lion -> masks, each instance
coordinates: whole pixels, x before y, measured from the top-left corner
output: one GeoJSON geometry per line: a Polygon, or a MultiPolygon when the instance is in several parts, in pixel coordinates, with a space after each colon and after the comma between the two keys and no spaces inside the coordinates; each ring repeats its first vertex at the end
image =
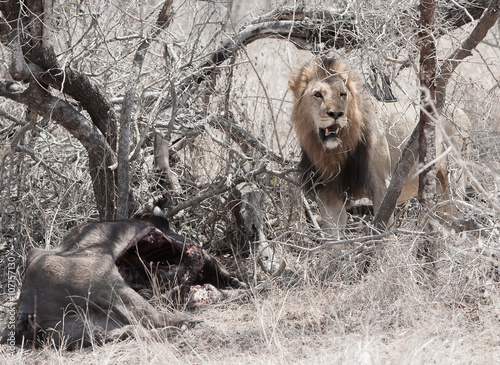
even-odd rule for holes
{"type": "Polygon", "coordinates": [[[361,83],[358,74],[344,61],[333,58],[320,58],[302,66],[289,82],[289,86],[295,97],[291,118],[302,150],[302,157],[299,165],[302,170],[302,182],[306,192],[314,191],[319,199],[320,210],[324,225],[328,227],[345,227],[347,218],[346,209],[350,201],[366,197],[372,200],[375,211],[380,205],[391,178],[391,156],[384,129],[376,115],[374,102],[366,92],[361,92],[361,83]]]}
{"type": "MultiPolygon", "coordinates": [[[[372,201],[374,212],[378,210],[387,189],[405,141],[416,124],[416,112],[405,115],[410,108],[409,103],[402,102],[390,103],[379,103],[362,89],[360,76],[344,61],[336,58],[322,57],[305,64],[289,79],[289,86],[295,98],[291,118],[302,152],[299,166],[302,171],[302,185],[307,193],[313,193],[318,199],[324,228],[346,227],[347,209],[353,200],[368,198],[372,201]]],[[[400,203],[417,195],[418,183],[414,178],[410,178],[406,184],[398,201],[400,203]]],[[[439,179],[438,190],[447,192],[448,186],[446,171],[446,163],[442,162],[438,167],[437,175],[439,179]]],[[[441,133],[437,138],[438,156],[447,142],[441,133]]],[[[454,125],[445,119],[446,134],[453,135],[454,125]]],[[[392,226],[393,218],[387,223],[392,226]]],[[[468,120],[464,114],[460,116],[468,120]]]]}

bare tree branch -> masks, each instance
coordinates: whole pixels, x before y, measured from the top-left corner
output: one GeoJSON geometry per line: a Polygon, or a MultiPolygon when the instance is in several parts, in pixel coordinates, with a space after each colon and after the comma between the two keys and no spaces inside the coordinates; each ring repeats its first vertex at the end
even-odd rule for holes
{"type": "Polygon", "coordinates": [[[165,28],[168,27],[171,17],[171,7],[173,0],[166,0],[163,5],[156,23],[156,27],[151,33],[139,46],[135,54],[132,67],[132,72],[127,83],[131,86],[126,92],[122,105],[120,124],[120,136],[118,148],[118,165],[117,172],[118,184],[118,196],[116,217],[120,219],[128,218],[129,214],[128,197],[129,199],[129,160],[130,138],[130,127],[132,111],[135,103],[136,95],[136,91],[139,81],[145,56],[153,39],[165,28]]]}
{"type": "Polygon", "coordinates": [[[172,217],[181,211],[188,208],[199,204],[205,200],[217,195],[224,193],[231,189],[233,187],[256,176],[263,174],[268,174],[279,177],[295,185],[296,181],[287,177],[288,174],[298,172],[298,169],[294,168],[278,172],[270,169],[263,163],[261,166],[250,172],[244,177],[239,177],[228,182],[227,179],[214,183],[202,193],[198,195],[194,198],[177,205],[177,206],[167,212],[166,217],[172,217]]]}
{"type": "Polygon", "coordinates": [[[446,87],[451,76],[462,60],[472,55],[472,51],[485,37],[489,30],[493,27],[500,17],[500,0],[492,0],[487,9],[483,12],[481,17],[475,27],[466,39],[462,42],[461,47],[455,50],[441,65],[441,73],[437,79],[437,100],[436,104],[438,111],[442,108],[445,101],[445,97],[446,87]]]}
{"type": "Polygon", "coordinates": [[[16,1],[11,0],[0,3],[0,9],[12,30],[7,37],[13,40],[11,44],[14,48],[20,45],[20,51],[24,60],[17,58],[11,67],[19,69],[20,65],[25,65],[27,70],[18,72],[13,75],[17,81],[27,81],[34,78],[45,84],[63,92],[77,101],[89,114],[93,122],[106,137],[112,148],[116,149],[116,125],[117,117],[114,113],[112,106],[100,89],[86,76],[68,67],[61,68],[58,63],[56,55],[50,43],[46,44],[42,41],[48,38],[43,33],[51,24],[44,25],[44,19],[51,19],[51,14],[44,13],[45,10],[52,11],[51,7],[44,9],[44,2],[36,0],[27,1],[23,4],[27,9],[21,11],[21,4],[16,1]]]}
{"type": "Polygon", "coordinates": [[[241,145],[248,145],[258,151],[265,156],[276,162],[288,162],[282,159],[282,157],[270,149],[256,137],[244,128],[222,117],[208,116],[208,123],[216,127],[220,127],[227,132],[234,141],[241,145]]]}
{"type": "MultiPolygon", "coordinates": [[[[296,8],[280,8],[263,17],[258,18],[253,24],[234,36],[224,41],[212,55],[209,60],[202,65],[199,72],[189,76],[184,85],[199,84],[214,72],[217,67],[242,48],[259,39],[268,38],[280,39],[289,41],[299,48],[315,52],[320,44],[324,45],[322,49],[331,49],[354,48],[361,46],[363,42],[359,35],[360,33],[357,29],[355,16],[350,13],[346,13],[345,9],[333,10],[323,9],[305,10],[303,6],[296,8]]],[[[447,20],[447,24],[452,30],[479,18],[483,12],[489,5],[489,0],[480,0],[471,3],[467,1],[462,8],[458,8],[450,1],[441,10],[442,16],[447,20]],[[465,16],[471,14],[472,18],[465,16]]],[[[416,14],[419,9],[415,9],[416,14]]]]}
{"type": "MultiPolygon", "coordinates": [[[[460,61],[471,55],[471,51],[478,45],[498,19],[500,15],[499,0],[492,1],[472,2],[466,2],[465,6],[467,11],[471,14],[474,19],[481,17],[478,23],[472,32],[462,44],[460,48],[452,52],[451,56],[442,62],[440,68],[443,72],[436,77],[436,108],[439,112],[444,104],[446,87],[452,74],[460,63],[460,61]],[[488,6],[486,9],[482,6],[488,6]]],[[[394,173],[389,187],[379,209],[376,213],[374,218],[373,223],[377,228],[382,228],[386,226],[396,206],[397,200],[407,179],[408,175],[416,160],[416,156],[418,149],[418,145],[419,125],[417,125],[403,150],[394,173]]],[[[457,17],[457,14],[464,14],[463,9],[458,9],[455,7],[450,7],[450,19],[455,19],[453,25],[464,25],[461,23],[470,18],[463,16],[457,17]]]]}
{"type": "Polygon", "coordinates": [[[106,211],[110,212],[114,212],[114,198],[106,196],[106,191],[113,191],[113,180],[108,179],[109,173],[108,167],[116,163],[115,155],[99,130],[86,118],[67,102],[53,96],[44,89],[35,83],[31,85],[23,92],[13,92],[9,90],[10,81],[0,81],[0,95],[9,99],[28,106],[32,110],[45,117],[54,119],[79,140],[86,149],[89,156],[89,166],[90,174],[94,182],[94,191],[97,204],[97,207],[103,209],[100,213],[106,216],[106,211]]]}
{"type": "Polygon", "coordinates": [[[398,199],[401,194],[403,187],[407,180],[408,175],[415,163],[418,151],[418,137],[420,132],[418,124],[414,129],[400,156],[389,186],[378,210],[375,214],[373,221],[374,226],[379,229],[385,229],[395,209],[398,199]]]}

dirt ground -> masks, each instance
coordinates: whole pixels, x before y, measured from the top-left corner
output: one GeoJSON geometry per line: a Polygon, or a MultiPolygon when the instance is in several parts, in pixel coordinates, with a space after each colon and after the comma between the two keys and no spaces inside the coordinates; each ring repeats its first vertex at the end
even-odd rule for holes
{"type": "MultiPolygon", "coordinates": [[[[266,288],[234,300],[206,306],[188,314],[192,318],[203,322],[170,339],[154,333],[146,338],[131,339],[74,351],[67,351],[48,347],[34,350],[2,345],[0,349],[2,364],[132,364],[139,363],[219,364],[249,363],[270,364],[382,364],[491,364],[500,362],[500,292],[498,282],[500,276],[495,254],[499,231],[498,226],[485,235],[472,232],[435,237],[441,245],[441,257],[434,265],[437,274],[431,278],[426,274],[425,267],[415,254],[416,247],[423,238],[415,233],[402,233],[378,243],[370,258],[372,263],[366,274],[351,262],[337,262],[332,270],[333,259],[325,252],[311,257],[307,264],[294,262],[295,255],[286,256],[290,269],[279,279],[266,279],[266,288]]],[[[8,306],[2,305],[3,323],[8,306]]]]}

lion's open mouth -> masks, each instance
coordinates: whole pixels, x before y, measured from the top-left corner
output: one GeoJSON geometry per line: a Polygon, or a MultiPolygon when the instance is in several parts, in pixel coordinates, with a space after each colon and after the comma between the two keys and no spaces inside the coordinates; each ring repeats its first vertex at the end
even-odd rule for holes
{"type": "Polygon", "coordinates": [[[330,139],[339,138],[340,140],[340,132],[341,128],[339,124],[334,124],[326,128],[319,128],[319,134],[322,141],[324,142],[330,139]]]}

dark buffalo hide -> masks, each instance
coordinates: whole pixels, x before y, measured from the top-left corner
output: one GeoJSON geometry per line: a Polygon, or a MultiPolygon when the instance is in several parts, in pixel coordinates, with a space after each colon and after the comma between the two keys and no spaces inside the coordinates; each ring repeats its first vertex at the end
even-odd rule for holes
{"type": "Polygon", "coordinates": [[[16,340],[20,343],[49,341],[59,346],[84,346],[114,338],[121,338],[141,330],[162,329],[166,335],[193,323],[159,311],[137,292],[159,293],[177,303],[187,300],[191,287],[196,286],[196,292],[205,287],[225,288],[229,285],[239,287],[244,286],[196,243],[170,232],[168,222],[160,210],[155,213],[144,213],[127,220],[102,221],[84,224],[71,230],[60,245],[51,250],[34,249],[29,253],[26,270],[18,303],[18,316],[16,332],[16,340]]]}

